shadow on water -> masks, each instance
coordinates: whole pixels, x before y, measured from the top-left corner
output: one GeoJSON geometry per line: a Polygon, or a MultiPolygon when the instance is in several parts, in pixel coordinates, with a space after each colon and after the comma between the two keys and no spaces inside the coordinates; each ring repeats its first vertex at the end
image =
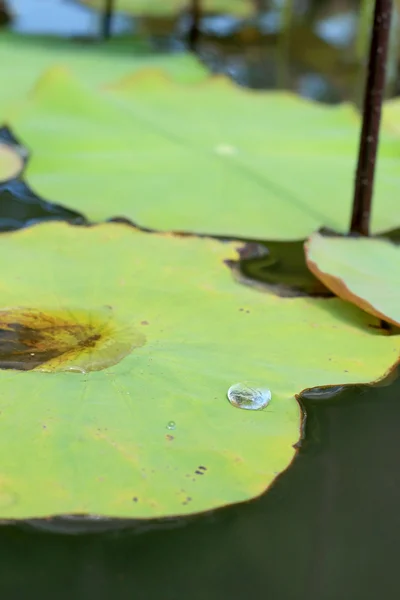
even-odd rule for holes
{"type": "Polygon", "coordinates": [[[305,438],[291,467],[283,473],[269,492],[255,501],[217,511],[213,514],[186,520],[178,527],[154,529],[139,534],[132,531],[68,536],[15,526],[4,526],[0,531],[0,590],[4,598],[25,597],[26,591],[45,600],[52,598],[138,598],[145,600],[252,598],[264,597],[276,600],[370,600],[395,598],[398,585],[398,549],[400,486],[398,435],[400,420],[400,377],[376,386],[347,386],[332,397],[304,395],[301,401],[307,413],[305,438]]]}

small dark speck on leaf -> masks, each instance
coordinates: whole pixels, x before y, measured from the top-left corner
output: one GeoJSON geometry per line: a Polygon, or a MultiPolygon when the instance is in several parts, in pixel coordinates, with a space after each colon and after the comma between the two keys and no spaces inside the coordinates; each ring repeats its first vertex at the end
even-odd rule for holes
{"type": "Polygon", "coordinates": [[[197,470],[194,472],[199,475],[203,475],[205,473],[203,471],[197,470]]]}
{"type": "Polygon", "coordinates": [[[249,314],[251,312],[248,310],[246,310],[246,313],[249,314]]]}
{"type": "Polygon", "coordinates": [[[42,427],[43,429],[47,429],[47,426],[43,424],[42,427]]]}
{"type": "Polygon", "coordinates": [[[147,325],[150,323],[147,321],[143,320],[142,322],[141,320],[141,325],[147,325]]]}
{"type": "Polygon", "coordinates": [[[245,310],[242,308],[240,308],[239,311],[241,311],[241,312],[245,310]]]}
{"type": "Polygon", "coordinates": [[[201,465],[201,466],[198,467],[199,471],[200,470],[206,471],[208,469],[206,467],[201,465]]]}
{"type": "Polygon", "coordinates": [[[167,440],[172,441],[174,438],[175,437],[169,434],[168,434],[165,436],[167,440]]]}
{"type": "Polygon", "coordinates": [[[132,498],[133,502],[136,502],[134,503],[138,502],[138,498],[137,497],[134,497],[132,498]]]}
{"type": "Polygon", "coordinates": [[[344,370],[344,372],[348,373],[349,371],[348,370],[344,370]]]}

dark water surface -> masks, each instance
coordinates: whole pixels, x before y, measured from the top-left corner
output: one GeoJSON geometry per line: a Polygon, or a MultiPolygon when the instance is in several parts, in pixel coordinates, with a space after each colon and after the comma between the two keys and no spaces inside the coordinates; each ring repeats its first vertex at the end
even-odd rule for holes
{"type": "Polygon", "coordinates": [[[398,597],[398,552],[400,524],[400,472],[399,468],[400,378],[385,387],[351,386],[332,398],[302,399],[307,413],[306,437],[292,466],[280,476],[270,491],[256,501],[220,510],[210,515],[182,521],[181,526],[138,533],[131,531],[97,534],[66,535],[13,526],[4,526],[0,531],[0,590],[2,598],[81,599],[136,598],[144,600],[259,598],[278,600],[387,600],[398,597]]]}

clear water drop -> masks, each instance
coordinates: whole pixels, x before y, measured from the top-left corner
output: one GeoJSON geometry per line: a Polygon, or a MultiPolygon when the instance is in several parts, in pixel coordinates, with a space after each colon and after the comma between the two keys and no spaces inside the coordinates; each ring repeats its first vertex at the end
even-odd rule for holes
{"type": "Polygon", "coordinates": [[[260,410],[266,407],[269,403],[272,397],[271,392],[268,388],[262,388],[246,383],[236,383],[229,388],[227,394],[228,399],[231,404],[236,407],[248,410],[260,410]]]}
{"type": "Polygon", "coordinates": [[[169,421],[167,425],[167,429],[172,430],[174,430],[176,427],[176,423],[173,421],[169,421]]]}

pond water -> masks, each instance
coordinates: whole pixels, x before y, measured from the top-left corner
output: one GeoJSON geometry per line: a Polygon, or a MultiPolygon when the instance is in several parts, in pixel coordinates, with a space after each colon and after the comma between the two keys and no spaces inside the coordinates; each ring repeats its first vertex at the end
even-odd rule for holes
{"type": "MultiPolygon", "coordinates": [[[[3,598],[39,597],[43,600],[102,598],[153,600],[161,598],[165,600],[224,600],[230,598],[267,598],[273,600],[362,600],[389,599],[398,595],[398,542],[400,527],[400,473],[399,469],[400,379],[397,372],[384,386],[348,386],[332,397],[303,397],[302,402],[306,412],[305,437],[293,463],[268,492],[255,501],[217,511],[211,514],[138,528],[127,523],[107,524],[108,531],[100,532],[59,522],[3,525],[0,531],[0,591],[3,598]]],[[[65,35],[93,35],[99,22],[90,12],[70,3],[47,0],[12,0],[11,5],[21,13],[14,26],[21,31],[28,29],[65,35]],[[54,12],[56,3],[64,6],[61,10],[78,12],[54,12]]],[[[0,223],[3,229],[15,228],[36,219],[52,218],[37,199],[29,200],[29,213],[25,217],[18,202],[18,188],[0,192],[0,223]]],[[[304,268],[293,254],[289,267],[284,265],[284,278],[292,283],[297,268],[303,276],[304,268]]],[[[81,216],[60,209],[55,217],[80,222],[81,216]]],[[[273,274],[273,285],[280,278],[278,267],[273,274]]],[[[121,19],[121,28],[126,27],[126,20],[121,19]]],[[[252,264],[260,272],[260,263],[252,264]]]]}
{"type": "Polygon", "coordinates": [[[398,547],[400,487],[398,436],[400,417],[400,378],[386,387],[352,386],[330,398],[303,399],[307,415],[305,438],[292,465],[281,475],[268,493],[253,502],[219,510],[212,514],[140,530],[128,529],[114,532],[72,535],[50,532],[28,526],[4,526],[0,531],[0,587],[5,598],[24,597],[29,594],[46,599],[127,598],[178,600],[182,598],[220,600],[227,598],[272,598],[276,600],[372,600],[395,597],[398,586],[398,547]]]}

